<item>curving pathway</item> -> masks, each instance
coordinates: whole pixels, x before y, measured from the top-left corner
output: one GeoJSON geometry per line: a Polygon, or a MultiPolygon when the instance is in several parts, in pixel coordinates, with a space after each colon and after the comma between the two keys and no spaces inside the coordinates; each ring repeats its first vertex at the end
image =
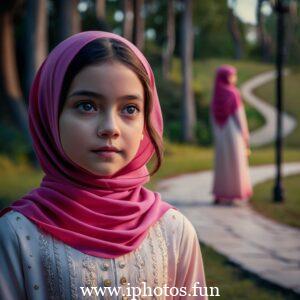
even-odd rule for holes
{"type": "MultiPolygon", "coordinates": [[[[265,125],[258,129],[252,132],[251,131],[250,142],[252,146],[260,146],[268,144],[274,141],[276,136],[276,109],[271,105],[267,103],[262,100],[257,96],[253,94],[253,90],[262,85],[274,79],[276,75],[275,71],[270,71],[258,75],[247,81],[240,86],[241,93],[245,101],[247,101],[250,105],[254,107],[262,114],[265,119],[265,125]]],[[[296,120],[292,117],[286,113],[282,113],[283,123],[283,129],[282,133],[283,137],[284,137],[291,133],[295,128],[297,124],[296,120]]],[[[286,70],[285,75],[289,74],[286,70]]]]}
{"type": "MultiPolygon", "coordinates": [[[[247,205],[236,207],[216,206],[212,205],[212,197],[210,190],[212,185],[213,175],[212,171],[208,171],[191,174],[187,174],[163,180],[157,185],[163,199],[177,207],[192,222],[196,229],[200,240],[225,256],[234,263],[266,280],[285,288],[291,289],[300,295],[300,230],[270,220],[257,213],[247,205]]],[[[272,164],[263,166],[251,167],[250,174],[254,185],[275,177],[275,168],[272,164]]],[[[300,163],[288,163],[283,165],[283,175],[289,175],[300,173],[300,163]]]]}

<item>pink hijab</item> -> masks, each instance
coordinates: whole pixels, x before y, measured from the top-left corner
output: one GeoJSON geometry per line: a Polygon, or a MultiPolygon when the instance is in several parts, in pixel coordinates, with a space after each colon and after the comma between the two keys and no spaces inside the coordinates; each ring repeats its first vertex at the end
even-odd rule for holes
{"type": "Polygon", "coordinates": [[[133,51],[143,64],[149,76],[153,99],[153,107],[150,118],[154,127],[162,137],[163,123],[161,110],[152,71],[147,61],[141,52],[132,44],[122,37],[111,33],[96,31],[77,33],[61,43],[53,50],[40,68],[34,80],[30,95],[29,114],[29,123],[36,153],[45,175],[39,188],[35,189],[0,212],[0,216],[11,210],[18,211],[32,221],[41,229],[74,248],[86,254],[104,258],[114,258],[135,250],[142,242],[146,236],[149,227],[157,222],[171,206],[162,200],[159,194],[147,189],[142,185],[149,181],[148,171],[146,165],[154,153],[154,148],[146,132],[135,157],[131,162],[115,175],[110,177],[99,177],[80,168],[65,155],[60,142],[58,126],[60,93],[65,74],[70,63],[80,49],[93,40],[101,38],[111,38],[123,42],[133,51]]]}
{"type": "Polygon", "coordinates": [[[214,119],[218,125],[222,126],[225,125],[227,120],[230,115],[234,114],[238,107],[242,104],[239,92],[235,85],[229,82],[229,77],[234,74],[236,74],[236,69],[229,65],[222,65],[217,69],[216,74],[215,84],[213,97],[212,102],[212,112],[214,119]]]}

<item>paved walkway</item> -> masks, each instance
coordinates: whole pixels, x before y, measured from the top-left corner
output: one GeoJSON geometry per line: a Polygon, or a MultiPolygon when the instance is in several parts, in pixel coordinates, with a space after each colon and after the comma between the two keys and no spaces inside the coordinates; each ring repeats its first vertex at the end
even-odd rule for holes
{"type": "MultiPolygon", "coordinates": [[[[268,144],[274,141],[276,132],[276,109],[269,104],[261,100],[260,98],[253,94],[253,90],[259,86],[268,82],[274,79],[276,75],[274,71],[270,71],[258,75],[246,82],[240,87],[243,97],[249,104],[257,109],[264,117],[266,122],[264,126],[255,131],[251,133],[250,142],[252,146],[260,146],[268,144]]],[[[293,131],[297,124],[296,120],[290,116],[286,113],[283,113],[282,118],[283,116],[283,136],[286,136],[293,131]]]]}
{"type": "MultiPolygon", "coordinates": [[[[191,174],[187,174],[161,181],[158,186],[158,190],[162,195],[163,199],[179,208],[181,212],[187,216],[196,228],[200,240],[245,269],[256,274],[262,278],[283,287],[291,289],[300,294],[300,230],[269,220],[252,210],[250,206],[234,207],[216,206],[212,205],[213,198],[210,192],[213,176],[212,171],[207,171],[191,174]]],[[[250,172],[253,185],[275,177],[275,169],[273,165],[251,167],[250,172]]],[[[300,173],[300,163],[286,163],[283,168],[283,175],[289,175],[300,173]]]]}

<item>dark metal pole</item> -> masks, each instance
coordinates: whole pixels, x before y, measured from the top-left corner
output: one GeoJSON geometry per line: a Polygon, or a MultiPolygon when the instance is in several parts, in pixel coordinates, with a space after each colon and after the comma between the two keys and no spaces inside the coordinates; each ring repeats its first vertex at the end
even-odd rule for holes
{"type": "Polygon", "coordinates": [[[284,202],[284,190],[282,184],[281,166],[282,162],[282,96],[283,92],[282,81],[282,74],[284,51],[284,15],[285,11],[283,7],[282,2],[278,0],[275,7],[277,14],[277,44],[276,65],[277,73],[276,92],[277,120],[277,124],[276,149],[276,176],[274,190],[274,202],[284,202]]]}

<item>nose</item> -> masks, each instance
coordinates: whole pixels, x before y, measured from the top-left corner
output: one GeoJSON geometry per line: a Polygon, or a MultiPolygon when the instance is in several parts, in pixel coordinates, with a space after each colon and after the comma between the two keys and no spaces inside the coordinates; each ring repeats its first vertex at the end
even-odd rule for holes
{"type": "Polygon", "coordinates": [[[119,136],[120,134],[119,128],[117,122],[116,117],[113,111],[111,111],[106,113],[99,118],[99,121],[97,130],[97,134],[99,137],[106,138],[115,138],[119,136]]]}

